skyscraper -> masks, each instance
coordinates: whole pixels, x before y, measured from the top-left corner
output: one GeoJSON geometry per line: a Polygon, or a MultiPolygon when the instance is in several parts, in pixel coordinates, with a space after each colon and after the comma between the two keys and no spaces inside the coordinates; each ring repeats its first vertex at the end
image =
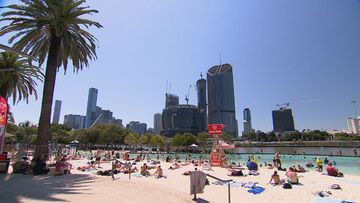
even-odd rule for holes
{"type": "Polygon", "coordinates": [[[206,90],[206,80],[202,78],[202,76],[201,74],[201,79],[198,80],[196,84],[198,101],[199,114],[200,124],[200,131],[206,131],[207,129],[207,115],[206,90]]]}
{"type": "Polygon", "coordinates": [[[85,124],[85,128],[86,128],[90,127],[95,120],[96,118],[96,110],[97,98],[98,90],[95,88],[90,88],[89,91],[87,105],[86,117],[85,124]]]}
{"type": "Polygon", "coordinates": [[[272,111],[273,124],[274,132],[280,132],[295,131],[294,122],[294,120],[292,114],[292,110],[288,108],[279,108],[281,109],[272,111]]]}
{"type": "Polygon", "coordinates": [[[353,134],[357,134],[355,135],[359,134],[359,124],[357,118],[348,118],[347,121],[348,129],[349,133],[353,134]]]}
{"type": "Polygon", "coordinates": [[[156,113],[154,116],[154,132],[156,135],[160,135],[160,133],[162,130],[162,117],[161,113],[156,113]]]}
{"type": "Polygon", "coordinates": [[[224,131],[235,137],[239,136],[238,135],[238,124],[236,118],[235,109],[234,86],[233,81],[232,66],[229,64],[225,64],[221,65],[215,66],[209,69],[207,74],[208,92],[208,124],[224,124],[224,131]]]}
{"type": "Polygon", "coordinates": [[[256,131],[253,129],[252,128],[251,117],[251,113],[249,108],[245,108],[243,111],[243,115],[244,119],[243,123],[244,127],[243,135],[251,133],[256,131]]]}
{"type": "Polygon", "coordinates": [[[59,124],[60,114],[62,102],[63,101],[57,100],[56,99],[55,104],[53,118],[52,123],[55,124],[59,124]]]}

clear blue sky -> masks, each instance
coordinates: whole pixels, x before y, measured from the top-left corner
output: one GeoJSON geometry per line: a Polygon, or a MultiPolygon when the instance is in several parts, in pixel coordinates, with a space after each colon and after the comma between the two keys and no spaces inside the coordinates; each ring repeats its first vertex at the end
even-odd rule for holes
{"type": "MultiPolygon", "coordinates": [[[[242,110],[247,107],[251,110],[254,129],[267,131],[272,129],[271,112],[278,103],[290,102],[293,111],[296,129],[346,129],[346,118],[354,114],[350,101],[355,99],[360,100],[359,82],[360,72],[360,1],[307,0],[296,1],[282,0],[271,1],[207,0],[181,0],[176,1],[160,0],[108,0],[104,1],[90,0],[86,2],[100,13],[89,17],[103,24],[104,29],[92,31],[99,41],[98,60],[92,63],[90,67],[76,74],[69,70],[65,76],[60,70],[57,79],[54,99],[62,99],[61,122],[65,114],[85,114],[88,90],[92,86],[98,89],[98,106],[112,110],[115,117],[123,119],[124,123],[135,120],[147,123],[152,128],[154,114],[163,110],[165,97],[166,81],[172,81],[172,92],[180,96],[181,102],[185,103],[184,96],[188,90],[190,84],[194,84],[199,77],[200,72],[206,73],[209,68],[219,63],[219,53],[221,52],[222,62],[233,64],[237,120],[242,131],[242,110]]],[[[12,107],[17,122],[29,120],[37,124],[39,115],[42,88],[40,84],[38,90],[40,98],[36,101],[32,98],[28,104],[22,102],[12,107]]],[[[197,103],[195,90],[191,89],[190,103],[197,103]]],[[[0,42],[6,43],[6,37],[1,37],[0,42]]]]}

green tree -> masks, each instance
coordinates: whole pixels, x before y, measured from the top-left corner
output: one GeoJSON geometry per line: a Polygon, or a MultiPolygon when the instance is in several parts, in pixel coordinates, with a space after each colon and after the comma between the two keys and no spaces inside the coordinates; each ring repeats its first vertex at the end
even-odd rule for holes
{"type": "Polygon", "coordinates": [[[49,133],[49,139],[52,143],[56,143],[67,144],[73,140],[75,138],[71,136],[70,131],[71,129],[66,126],[67,125],[59,124],[52,124],[49,133]]]}
{"type": "Polygon", "coordinates": [[[20,143],[23,143],[27,145],[32,144],[35,140],[36,138],[37,126],[33,124],[29,121],[27,121],[19,123],[19,125],[18,129],[16,133],[17,139],[20,143]]]}
{"type": "Polygon", "coordinates": [[[192,135],[194,134],[188,133],[184,133],[183,136],[183,141],[182,145],[183,144],[182,146],[189,146],[193,144],[198,144],[198,142],[196,136],[192,135]]]}
{"type": "Polygon", "coordinates": [[[171,145],[174,146],[183,146],[184,144],[183,145],[184,140],[182,135],[177,133],[172,139],[171,141],[171,145]]]}
{"type": "Polygon", "coordinates": [[[19,102],[20,100],[24,100],[27,102],[30,95],[34,95],[37,99],[37,93],[36,89],[37,84],[36,80],[42,81],[43,76],[40,70],[34,66],[30,65],[28,59],[21,57],[14,53],[10,52],[0,52],[0,96],[4,97],[6,99],[12,96],[13,98],[13,103],[19,102]],[[10,69],[6,71],[1,71],[6,69],[10,69]]]}
{"type": "Polygon", "coordinates": [[[124,143],[130,146],[135,146],[139,144],[140,136],[138,134],[134,133],[132,133],[132,132],[128,134],[125,138],[124,143]]]}
{"type": "Polygon", "coordinates": [[[229,134],[225,132],[224,132],[221,137],[221,139],[225,141],[226,142],[232,142],[232,141],[234,138],[229,134]]]}
{"type": "Polygon", "coordinates": [[[210,135],[206,132],[200,132],[202,133],[198,133],[197,138],[199,145],[199,146],[203,147],[207,146],[208,140],[210,137],[210,135]]]}
{"type": "Polygon", "coordinates": [[[83,6],[84,0],[38,0],[34,1],[24,0],[20,0],[21,4],[14,4],[7,6],[8,10],[2,13],[3,19],[0,21],[10,21],[9,24],[1,28],[0,32],[0,36],[9,33],[15,33],[9,40],[9,44],[14,42],[14,48],[25,52],[37,57],[40,67],[47,58],[46,64],[45,77],[41,110],[39,122],[37,145],[35,152],[35,158],[47,158],[48,150],[48,135],[50,127],[50,119],[56,76],[59,67],[63,66],[65,72],[68,65],[68,60],[71,60],[75,72],[89,65],[89,60],[96,59],[96,48],[97,39],[91,34],[82,28],[85,27],[94,26],[98,28],[103,27],[98,23],[81,17],[90,14],[96,13],[99,11],[91,9],[87,6],[83,6]]]}

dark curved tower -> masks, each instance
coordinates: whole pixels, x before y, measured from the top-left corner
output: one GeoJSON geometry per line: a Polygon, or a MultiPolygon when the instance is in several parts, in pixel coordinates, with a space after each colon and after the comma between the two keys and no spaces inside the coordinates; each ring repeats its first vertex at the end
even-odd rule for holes
{"type": "Polygon", "coordinates": [[[208,70],[207,76],[208,88],[208,124],[225,124],[224,132],[228,133],[234,137],[238,137],[238,125],[235,114],[235,109],[234,86],[233,81],[232,66],[228,64],[214,66],[208,70]]]}
{"type": "Polygon", "coordinates": [[[198,106],[199,109],[200,131],[206,131],[207,129],[207,109],[206,104],[207,106],[206,99],[206,80],[201,78],[197,81],[196,86],[197,90],[198,106]]]}

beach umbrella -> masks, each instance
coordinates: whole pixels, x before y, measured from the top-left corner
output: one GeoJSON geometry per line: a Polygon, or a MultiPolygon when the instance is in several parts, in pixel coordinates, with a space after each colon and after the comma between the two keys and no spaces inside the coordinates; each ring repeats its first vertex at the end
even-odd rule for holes
{"type": "Polygon", "coordinates": [[[193,145],[190,145],[190,147],[197,147],[199,146],[195,144],[191,144],[193,145]]]}

